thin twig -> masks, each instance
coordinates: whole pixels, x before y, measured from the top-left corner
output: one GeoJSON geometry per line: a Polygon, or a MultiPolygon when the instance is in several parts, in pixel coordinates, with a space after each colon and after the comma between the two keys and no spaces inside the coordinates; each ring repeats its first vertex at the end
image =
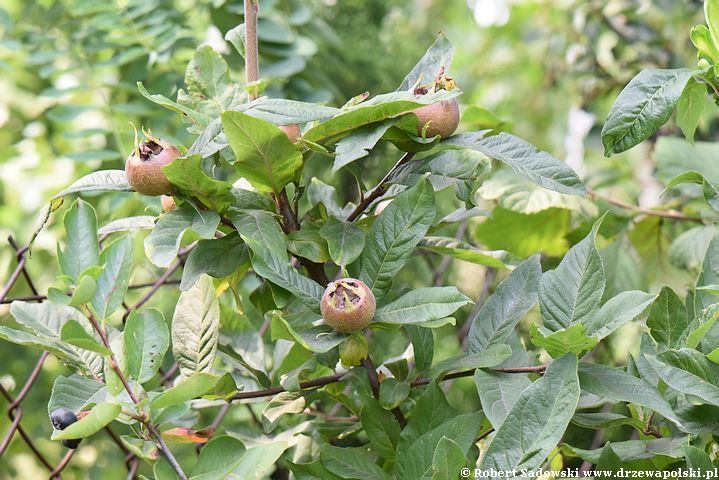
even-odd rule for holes
{"type": "Polygon", "coordinates": [[[358,218],[373,202],[384,194],[388,187],[387,183],[396,170],[403,165],[411,160],[415,154],[410,152],[407,152],[401,157],[393,167],[385,176],[367,195],[363,197],[355,208],[348,216],[346,220],[351,223],[358,218]]]}
{"type": "MultiPolygon", "coordinates": [[[[368,356],[362,360],[362,365],[367,371],[369,377],[370,383],[374,397],[379,400],[380,392],[380,382],[375,368],[369,356],[368,356]]],[[[396,407],[391,410],[402,429],[407,425],[407,422],[399,407],[396,407]]]]}
{"type": "MultiPolygon", "coordinates": [[[[257,29],[257,19],[259,7],[259,0],[244,0],[245,34],[245,70],[246,84],[248,85],[259,80],[258,40],[257,29]]],[[[257,96],[252,93],[249,93],[250,100],[254,100],[257,96]]]]}
{"type": "MultiPolygon", "coordinates": [[[[129,384],[112,351],[107,334],[104,330],[98,323],[93,314],[86,308],[86,315],[93,328],[98,334],[104,346],[110,351],[109,358],[111,368],[114,370],[133,403],[135,404],[142,415],[139,399],[129,384]]],[[[187,477],[169,448],[166,444],[160,433],[150,419],[146,418],[143,424],[147,429],[157,442],[160,449],[173,469],[182,480],[187,480],[187,477]]]]}
{"type": "Polygon", "coordinates": [[[614,206],[634,212],[646,215],[683,221],[687,221],[697,223],[706,223],[705,219],[698,217],[688,216],[676,210],[657,210],[638,206],[611,197],[596,191],[590,188],[587,188],[588,194],[595,199],[600,199],[614,206]]]}

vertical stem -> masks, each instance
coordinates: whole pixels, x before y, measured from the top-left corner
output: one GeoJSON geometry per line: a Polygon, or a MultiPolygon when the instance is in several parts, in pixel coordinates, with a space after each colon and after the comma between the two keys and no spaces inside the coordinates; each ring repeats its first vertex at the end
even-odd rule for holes
{"type": "MultiPolygon", "coordinates": [[[[259,7],[259,0],[244,0],[245,34],[245,63],[246,85],[255,82],[259,79],[258,45],[257,28],[257,18],[259,7]]],[[[250,100],[253,100],[257,97],[253,94],[250,94],[250,100]]]]}

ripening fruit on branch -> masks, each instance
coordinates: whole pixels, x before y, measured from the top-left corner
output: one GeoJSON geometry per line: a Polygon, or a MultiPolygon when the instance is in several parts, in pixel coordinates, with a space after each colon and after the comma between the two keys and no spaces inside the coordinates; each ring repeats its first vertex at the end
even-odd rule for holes
{"type": "Polygon", "coordinates": [[[167,179],[161,168],[169,164],[176,158],[182,156],[180,150],[171,143],[159,139],[149,138],[139,144],[127,159],[125,169],[127,179],[130,186],[136,191],[145,195],[156,196],[171,193],[173,187],[167,179]]]}
{"type": "Polygon", "coordinates": [[[291,142],[296,143],[301,136],[301,130],[297,124],[292,124],[288,125],[282,125],[277,127],[284,131],[287,136],[291,142]]]}
{"type": "Polygon", "coordinates": [[[374,295],[364,282],[353,278],[344,278],[330,283],[323,294],[320,307],[325,323],[339,333],[349,333],[361,330],[367,326],[375,316],[376,302],[374,295]]]}
{"type": "Polygon", "coordinates": [[[173,197],[171,196],[166,195],[162,195],[160,201],[161,199],[161,205],[163,212],[168,213],[176,209],[177,205],[173,197]]]}
{"type": "MultiPolygon", "coordinates": [[[[418,117],[418,135],[428,138],[434,137],[438,135],[443,139],[450,137],[456,130],[459,124],[460,119],[458,102],[454,99],[449,99],[427,105],[410,111],[418,117]]],[[[445,90],[449,91],[455,89],[456,85],[453,79],[444,73],[444,67],[441,67],[434,81],[428,85],[423,85],[415,87],[413,91],[418,98],[428,94],[434,93],[440,90],[445,90]]]]}
{"type": "MultiPolygon", "coordinates": [[[[50,415],[51,422],[55,430],[63,430],[73,423],[77,422],[78,418],[75,413],[65,408],[60,408],[53,411],[50,415]]],[[[68,439],[66,440],[62,440],[62,445],[71,449],[76,449],[82,439],[68,439]]]]}

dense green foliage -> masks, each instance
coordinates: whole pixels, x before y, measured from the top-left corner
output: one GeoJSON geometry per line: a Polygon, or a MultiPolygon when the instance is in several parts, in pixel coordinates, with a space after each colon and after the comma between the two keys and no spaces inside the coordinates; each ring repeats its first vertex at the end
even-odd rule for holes
{"type": "MultiPolygon", "coordinates": [[[[511,5],[509,20],[472,17],[472,2],[259,0],[259,79],[245,85],[246,28],[242,2],[134,1],[120,4],[64,0],[52,2],[12,2],[0,9],[0,59],[6,96],[0,100],[0,228],[31,248],[27,267],[43,296],[0,305],[1,385],[16,394],[42,349],[51,354],[24,405],[23,425],[53,461],[64,453],[60,440],[82,439],[64,478],[122,478],[124,456],[102,431],[109,424],[139,463],[139,473],[148,478],[321,478],[454,479],[465,468],[485,470],[594,469],[666,470],[713,467],[719,442],[719,237],[716,230],[719,195],[715,114],[719,100],[719,1],[569,1],[557,6],[527,1],[511,5]],[[134,193],[123,170],[125,157],[156,136],[178,144],[184,156],[163,168],[178,208],[162,212],[159,198],[134,193]],[[320,302],[328,282],[343,277],[361,279],[377,300],[374,318],[363,332],[335,332],[322,317],[320,302]],[[427,137],[413,110],[456,100],[461,106],[461,126],[450,138],[427,137]],[[47,413],[63,408],[81,414],[78,421],[54,431],[47,413]],[[278,127],[297,124],[303,133],[295,143],[278,127]]],[[[46,475],[17,437],[0,459],[0,473],[20,478],[46,475]]],[[[1,250],[0,273],[15,271],[15,251],[1,250]]],[[[32,294],[22,280],[9,291],[9,300],[32,294]]]]}

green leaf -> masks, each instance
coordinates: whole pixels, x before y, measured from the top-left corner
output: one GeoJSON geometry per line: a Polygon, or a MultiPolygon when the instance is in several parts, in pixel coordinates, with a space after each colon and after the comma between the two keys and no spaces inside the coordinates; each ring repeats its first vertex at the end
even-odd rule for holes
{"type": "Polygon", "coordinates": [[[156,104],[185,116],[200,129],[206,127],[210,121],[211,117],[208,115],[200,112],[181,103],[175,102],[160,94],[151,94],[144,86],[142,82],[138,81],[137,84],[138,89],[142,96],[156,104]]]}
{"type": "Polygon", "coordinates": [[[63,430],[54,430],[51,439],[53,440],[61,440],[81,438],[87,437],[97,432],[117,418],[121,410],[121,405],[114,403],[99,403],[92,408],[89,414],[76,422],[70,425],[63,430]]]}
{"type": "Polygon", "coordinates": [[[94,336],[89,334],[86,329],[75,320],[68,320],[63,325],[60,332],[60,339],[65,342],[83,349],[99,353],[105,355],[110,355],[110,351],[106,347],[102,346],[94,336]]]}
{"type": "Polygon", "coordinates": [[[287,461],[288,467],[297,480],[343,480],[342,478],[332,473],[323,466],[319,460],[316,460],[310,463],[297,463],[297,464],[287,461]]]}
{"type": "Polygon", "coordinates": [[[574,171],[567,165],[546,152],[540,151],[533,145],[515,136],[502,132],[497,135],[485,136],[486,131],[473,133],[457,134],[441,143],[445,145],[472,149],[480,152],[489,157],[505,163],[518,173],[544,188],[569,195],[582,195],[586,194],[585,186],[574,171]]]}
{"type": "Polygon", "coordinates": [[[135,216],[123,218],[109,222],[98,230],[98,235],[102,236],[108,234],[123,231],[128,231],[148,229],[152,229],[155,224],[156,217],[147,215],[135,216]]]}
{"type": "Polygon", "coordinates": [[[321,121],[332,117],[340,113],[340,110],[336,108],[317,104],[285,99],[260,97],[250,103],[245,113],[249,115],[272,123],[276,125],[282,125],[301,124],[316,121],[321,121]]]}
{"type": "Polygon", "coordinates": [[[377,310],[373,321],[382,323],[395,324],[417,324],[447,317],[463,306],[473,302],[455,287],[429,287],[427,288],[419,288],[411,290],[402,296],[377,310]]]}
{"type": "Polygon", "coordinates": [[[176,306],[172,322],[171,337],[172,335],[173,354],[183,376],[188,376],[194,373],[211,371],[216,353],[220,320],[220,309],[212,281],[208,276],[202,275],[193,287],[181,294],[176,306]]]}
{"type": "Polygon", "coordinates": [[[444,393],[435,381],[427,386],[425,390],[416,402],[408,421],[407,425],[401,434],[400,445],[406,448],[408,447],[423,435],[456,416],[456,413],[448,403],[444,393]]]}
{"type": "Polygon", "coordinates": [[[704,2],[704,10],[705,18],[713,45],[717,48],[719,48],[719,5],[714,1],[708,0],[704,2]]]}
{"type": "Polygon", "coordinates": [[[195,480],[223,480],[232,474],[233,470],[238,466],[247,450],[241,441],[230,436],[224,435],[213,438],[202,449],[196,464],[190,472],[190,479],[195,480]]]}
{"type": "Polygon", "coordinates": [[[530,325],[530,334],[532,343],[537,346],[544,349],[554,358],[558,358],[570,352],[578,356],[582,355],[592,348],[598,343],[597,339],[588,337],[585,333],[585,329],[583,324],[574,324],[564,329],[558,330],[553,332],[535,324],[530,325]]]}
{"type": "Polygon", "coordinates": [[[303,138],[311,142],[322,144],[328,144],[345,136],[363,126],[399,116],[425,105],[453,98],[461,93],[457,90],[449,91],[441,90],[433,94],[429,94],[418,98],[411,92],[407,91],[390,93],[377,96],[350,108],[326,121],[322,122],[305,132],[303,138]]]}
{"type": "Polygon", "coordinates": [[[485,220],[475,229],[474,234],[476,241],[483,244],[488,248],[496,250],[506,250],[517,256],[524,258],[540,252],[553,257],[562,256],[570,246],[565,237],[569,230],[570,211],[563,209],[552,208],[536,214],[521,214],[497,206],[493,211],[492,217],[485,220]]]}
{"type": "Polygon", "coordinates": [[[520,374],[496,372],[479,369],[475,372],[474,377],[476,385],[483,411],[495,430],[499,428],[506,418],[515,402],[523,390],[527,388],[532,383],[526,375],[520,374]]]}
{"type": "Polygon", "coordinates": [[[434,472],[432,476],[432,480],[451,480],[456,478],[460,478],[460,471],[467,463],[464,449],[453,440],[447,437],[442,437],[439,442],[433,456],[432,463],[432,468],[434,472]]]}
{"type": "Polygon", "coordinates": [[[58,258],[62,273],[77,282],[81,273],[87,269],[98,265],[100,258],[97,234],[97,221],[95,212],[92,205],[78,198],[64,216],[64,223],[66,231],[65,249],[61,250],[58,245],[58,258]]]}
{"type": "Polygon", "coordinates": [[[430,371],[430,376],[434,376],[440,374],[453,370],[484,368],[494,367],[500,364],[506,360],[511,356],[512,352],[511,348],[507,345],[500,344],[490,346],[482,351],[474,353],[463,353],[444,360],[433,365],[430,371]]]}
{"type": "Polygon", "coordinates": [[[52,389],[52,393],[48,405],[48,414],[59,408],[66,408],[74,412],[80,411],[87,405],[91,403],[100,403],[105,400],[106,389],[103,383],[78,374],[73,374],[67,377],[63,376],[58,376],[55,380],[52,389]]]}
{"type": "Polygon", "coordinates": [[[663,397],[657,388],[641,378],[636,377],[624,371],[609,366],[582,362],[578,368],[581,390],[606,399],[612,402],[627,402],[645,407],[658,413],[681,427],[681,423],[671,406],[663,397]]]}
{"type": "Polygon", "coordinates": [[[714,467],[710,457],[704,450],[692,446],[686,445],[682,447],[686,458],[687,468],[698,472],[701,477],[706,478],[712,475],[714,471],[714,467]]]}
{"type": "Polygon", "coordinates": [[[127,182],[127,179],[124,170],[101,170],[84,176],[59,193],[54,196],[53,199],[61,198],[72,193],[82,193],[102,191],[133,191],[127,182]]]}
{"type": "Polygon", "coordinates": [[[672,189],[678,185],[690,183],[701,185],[704,198],[708,205],[715,211],[719,211],[719,184],[718,184],[707,179],[700,173],[696,171],[687,171],[671,179],[667,185],[666,190],[672,189]]]}
{"type": "Polygon", "coordinates": [[[404,328],[409,336],[413,347],[415,367],[418,373],[424,372],[429,369],[433,360],[434,352],[434,335],[431,329],[423,328],[413,325],[406,325],[404,328]]]}
{"type": "MultiPolygon", "coordinates": [[[[661,438],[649,440],[634,440],[615,442],[611,444],[613,450],[623,463],[661,456],[673,458],[680,458],[683,454],[683,447],[687,442],[687,437],[674,437],[670,438],[661,438]]],[[[563,449],[573,456],[579,456],[581,459],[597,465],[603,451],[603,447],[592,450],[585,450],[575,447],[567,445],[563,445],[563,449]]]]}
{"type": "Polygon", "coordinates": [[[717,383],[719,376],[719,366],[711,362],[698,351],[692,349],[668,350],[658,356],[645,355],[646,359],[657,374],[668,386],[682,393],[695,396],[712,405],[719,406],[719,387],[717,383]]]}
{"type": "Polygon", "coordinates": [[[380,383],[379,402],[382,407],[386,410],[391,410],[399,406],[409,395],[411,388],[409,383],[392,378],[386,378],[380,383]]]}
{"type": "Polygon", "coordinates": [[[246,178],[258,189],[262,191],[279,193],[289,183],[294,179],[297,172],[302,167],[302,154],[292,143],[283,131],[269,122],[251,117],[240,112],[223,112],[222,117],[223,127],[236,158],[235,169],[238,175],[246,178]]]}
{"type": "Polygon", "coordinates": [[[368,233],[364,251],[361,257],[362,270],[359,278],[367,284],[377,297],[382,297],[389,289],[394,277],[404,265],[414,249],[430,227],[435,217],[435,209],[434,192],[428,180],[422,180],[415,186],[399,195],[390,205],[381,212],[372,225],[368,233]]]}
{"type": "Polygon", "coordinates": [[[428,49],[419,61],[406,76],[398,89],[402,91],[406,91],[411,89],[419,84],[425,84],[430,82],[436,77],[441,67],[448,71],[451,64],[454,53],[454,47],[441,31],[434,42],[428,49]]]}
{"type": "Polygon", "coordinates": [[[362,426],[369,440],[372,449],[385,459],[391,462],[394,461],[396,447],[401,431],[401,429],[396,419],[390,412],[380,406],[378,402],[372,398],[368,398],[363,401],[363,405],[360,415],[362,426]]]}
{"type": "Polygon", "coordinates": [[[484,416],[479,412],[469,414],[457,415],[426,433],[422,435],[410,445],[402,444],[398,447],[396,467],[397,478],[418,479],[432,479],[434,472],[434,456],[443,438],[451,439],[458,445],[464,457],[477,438],[484,416]]]}
{"type": "Polygon", "coordinates": [[[689,69],[647,69],[642,71],[632,79],[619,95],[609,113],[602,130],[602,140],[606,156],[625,151],[635,146],[655,133],[670,117],[692,73],[689,69]]]}
{"type": "MultiPolygon", "coordinates": [[[[81,306],[90,302],[96,294],[98,287],[97,281],[93,277],[91,274],[81,274],[76,286],[68,303],[71,306],[81,306]]],[[[93,267],[90,271],[91,273],[94,269],[93,267]]]]}
{"type": "Polygon", "coordinates": [[[606,284],[602,260],[595,245],[596,235],[602,220],[601,218],[594,226],[589,235],[571,249],[565,256],[558,267],[554,270],[544,273],[540,282],[539,297],[540,308],[544,326],[554,332],[581,321],[593,313],[599,306],[606,284]]]}
{"type": "Polygon", "coordinates": [[[582,322],[585,327],[585,331],[588,336],[601,340],[625,324],[641,316],[654,301],[657,297],[656,295],[638,291],[625,291],[607,301],[599,310],[595,310],[593,314],[585,318],[582,322]]]}
{"type": "Polygon", "coordinates": [[[152,409],[156,410],[174,405],[200,397],[212,389],[218,381],[218,377],[208,373],[195,373],[180,381],[180,382],[153,398],[151,405],[152,409]]]}
{"type": "Polygon", "coordinates": [[[264,432],[268,433],[272,432],[279,422],[282,416],[289,414],[297,414],[303,412],[306,404],[304,396],[298,392],[281,392],[271,399],[264,408],[262,412],[262,424],[264,432]]]}
{"type": "Polygon", "coordinates": [[[468,321],[473,321],[468,337],[468,352],[473,353],[482,351],[493,345],[504,343],[510,333],[519,322],[537,302],[540,280],[542,274],[539,256],[533,256],[521,264],[503,281],[499,285],[494,292],[486,301],[476,316],[468,321]]]}
{"type": "Polygon", "coordinates": [[[388,129],[398,121],[394,119],[389,119],[380,122],[367,125],[357,129],[348,136],[338,142],[335,151],[335,157],[332,169],[332,174],[334,174],[344,167],[359,159],[369,155],[370,151],[382,137],[388,129]]]}
{"type": "Polygon", "coordinates": [[[498,269],[507,268],[507,266],[504,262],[510,260],[511,255],[504,251],[485,251],[475,248],[471,244],[449,237],[427,236],[418,244],[421,248],[445,255],[465,261],[498,269]]]}
{"type": "MultiPolygon", "coordinates": [[[[241,458],[239,463],[231,473],[239,479],[260,480],[266,478],[269,473],[275,466],[279,458],[288,447],[288,443],[281,442],[276,442],[261,444],[247,450],[241,458]]],[[[227,459],[223,457],[225,463],[227,459]]]]}
{"type": "Polygon", "coordinates": [[[97,289],[92,300],[92,306],[95,312],[102,318],[107,318],[122,305],[129,283],[131,273],[134,250],[134,244],[132,236],[122,236],[113,242],[104,249],[100,257],[100,263],[103,267],[103,271],[97,279],[97,289]]]}
{"type": "Polygon", "coordinates": [[[670,287],[663,287],[660,294],[652,306],[646,323],[652,337],[657,341],[660,352],[666,350],[679,347],[679,344],[690,322],[686,309],[683,302],[670,287]]]}
{"type": "Polygon", "coordinates": [[[329,444],[324,444],[321,449],[320,454],[321,464],[331,472],[345,479],[353,479],[362,480],[370,478],[380,480],[389,479],[388,475],[378,466],[375,463],[372,457],[365,448],[346,448],[336,447],[329,444]]]}
{"type": "MultiPolygon", "coordinates": [[[[690,32],[690,37],[692,42],[698,50],[697,56],[709,60],[715,64],[719,61],[719,52],[709,29],[704,25],[695,25],[690,32]]],[[[707,5],[705,2],[705,8],[707,5]]]]}
{"type": "Polygon", "coordinates": [[[306,223],[298,230],[291,232],[287,238],[287,247],[289,251],[296,255],[317,263],[322,263],[326,262],[330,259],[327,242],[321,235],[318,227],[310,223],[306,223]]]}
{"type": "Polygon", "coordinates": [[[180,192],[196,198],[207,207],[218,212],[222,212],[235,201],[231,191],[232,185],[227,182],[218,180],[208,175],[201,167],[202,159],[200,155],[192,155],[179,161],[174,162],[162,168],[169,182],[177,188],[180,192]]]}
{"type": "Polygon", "coordinates": [[[346,266],[350,264],[360,256],[364,247],[366,235],[364,230],[350,222],[338,220],[331,216],[320,230],[320,234],[327,242],[330,257],[337,265],[346,266]]]}
{"type": "Polygon", "coordinates": [[[314,326],[304,329],[296,329],[287,322],[283,317],[278,314],[272,315],[271,334],[272,340],[283,339],[296,342],[309,351],[319,353],[325,353],[337,346],[346,339],[346,335],[341,334],[330,330],[326,327],[322,326],[314,326]]]}
{"type": "Polygon", "coordinates": [[[146,309],[134,312],[128,317],[125,327],[124,334],[125,347],[127,358],[129,375],[140,383],[144,383],[153,377],[161,365],[164,356],[169,346],[169,337],[168,328],[162,313],[155,309],[146,309]]]}
{"type": "Polygon", "coordinates": [[[250,261],[246,246],[237,233],[233,232],[221,238],[206,240],[200,240],[187,257],[183,271],[180,289],[184,291],[193,286],[202,273],[207,274],[215,278],[223,278],[229,276],[241,266],[250,261]]]}
{"type": "Polygon", "coordinates": [[[190,205],[185,203],[168,213],[161,215],[153,230],[144,240],[145,251],[148,258],[153,264],[159,267],[166,268],[176,259],[184,233],[190,230],[202,238],[208,239],[213,238],[220,221],[219,215],[212,211],[197,211],[190,205]]]}
{"type": "Polygon", "coordinates": [[[684,134],[687,141],[693,142],[696,129],[706,103],[707,90],[705,84],[691,78],[688,82],[677,103],[677,113],[676,118],[677,124],[684,134]]]}
{"type": "Polygon", "coordinates": [[[560,440],[571,419],[578,404],[580,391],[577,373],[577,360],[574,355],[568,354],[549,365],[543,377],[538,380],[521,392],[505,420],[497,431],[478,468],[485,470],[520,470],[524,468],[531,470],[537,469],[560,440]]]}

